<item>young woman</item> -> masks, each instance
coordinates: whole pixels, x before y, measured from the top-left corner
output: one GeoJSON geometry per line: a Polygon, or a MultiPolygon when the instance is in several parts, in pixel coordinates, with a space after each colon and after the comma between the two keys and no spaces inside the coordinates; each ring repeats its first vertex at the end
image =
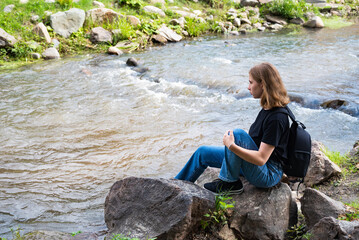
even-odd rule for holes
{"type": "Polygon", "coordinates": [[[229,194],[240,194],[243,190],[243,186],[239,176],[243,176],[252,184],[261,188],[268,188],[274,186],[281,180],[283,172],[281,163],[281,159],[287,157],[287,145],[289,133],[289,120],[287,115],[277,110],[283,108],[289,103],[289,98],[287,92],[277,69],[271,63],[262,63],[253,67],[249,72],[249,84],[248,89],[253,97],[260,100],[262,108],[255,121],[251,126],[248,133],[241,129],[230,130],[226,131],[223,137],[223,142],[224,146],[203,146],[199,147],[175,178],[177,179],[195,182],[208,166],[220,168],[219,179],[204,185],[205,188],[215,193],[225,192],[229,194]]]}

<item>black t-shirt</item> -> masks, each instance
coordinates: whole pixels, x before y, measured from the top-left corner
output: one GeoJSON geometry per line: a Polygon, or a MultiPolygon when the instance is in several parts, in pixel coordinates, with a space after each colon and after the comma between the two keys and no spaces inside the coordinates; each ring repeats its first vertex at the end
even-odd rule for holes
{"type": "Polygon", "coordinates": [[[289,122],[288,115],[282,112],[279,112],[280,107],[276,107],[269,110],[262,109],[259,113],[255,121],[251,126],[249,130],[249,134],[259,148],[261,142],[263,142],[273,146],[275,146],[275,148],[269,159],[272,160],[281,162],[281,159],[287,158],[287,147],[289,132],[289,122]]]}

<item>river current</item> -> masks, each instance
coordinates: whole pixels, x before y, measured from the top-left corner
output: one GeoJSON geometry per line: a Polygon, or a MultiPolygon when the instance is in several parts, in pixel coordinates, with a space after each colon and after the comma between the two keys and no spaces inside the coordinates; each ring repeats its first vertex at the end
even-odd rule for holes
{"type": "Polygon", "coordinates": [[[313,139],[322,142],[329,150],[347,153],[359,137],[359,24],[340,29],[302,30],[297,32],[261,33],[223,37],[213,36],[153,48],[141,53],[118,56],[100,55],[89,55],[39,63],[12,71],[0,72],[0,237],[11,237],[10,229],[20,227],[24,233],[38,229],[72,232],[100,231],[106,228],[103,215],[105,197],[114,182],[129,176],[171,178],[178,172],[199,145],[221,145],[223,133],[228,129],[241,128],[248,130],[260,108],[259,102],[251,97],[247,89],[249,68],[263,61],[272,62],[278,69],[290,95],[301,101],[289,104],[297,118],[305,124],[313,139]],[[348,104],[338,110],[321,108],[320,104],[326,100],[344,99],[348,104]],[[136,57],[149,71],[141,73],[125,65],[128,57],[136,57]]]}

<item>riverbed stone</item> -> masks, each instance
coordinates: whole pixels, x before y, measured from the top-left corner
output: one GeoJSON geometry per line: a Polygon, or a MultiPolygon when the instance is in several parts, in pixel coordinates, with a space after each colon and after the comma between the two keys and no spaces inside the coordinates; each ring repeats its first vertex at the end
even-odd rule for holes
{"type": "Polygon", "coordinates": [[[112,47],[109,47],[107,52],[109,53],[107,54],[116,55],[122,55],[123,53],[121,50],[115,47],[111,46],[112,47]]]}
{"type": "Polygon", "coordinates": [[[42,53],[42,57],[46,60],[55,59],[59,59],[60,57],[59,53],[57,49],[53,47],[47,49],[42,53]]]}
{"type": "Polygon", "coordinates": [[[275,23],[282,25],[286,25],[287,23],[286,19],[282,18],[283,17],[269,15],[265,15],[266,20],[270,22],[275,23]]]}
{"type": "Polygon", "coordinates": [[[142,239],[152,238],[163,239],[172,239],[181,240],[186,238],[192,231],[200,226],[200,222],[209,209],[213,209],[215,204],[215,197],[213,193],[187,181],[176,180],[147,178],[129,177],[114,183],[109,192],[106,198],[105,205],[105,221],[109,231],[107,236],[120,233],[128,233],[130,237],[136,237],[142,239]]]}
{"type": "Polygon", "coordinates": [[[310,188],[304,190],[303,196],[300,200],[301,206],[301,210],[304,216],[305,216],[305,220],[306,224],[309,229],[319,222],[322,218],[327,217],[331,217],[338,218],[339,215],[344,214],[347,210],[345,206],[342,202],[337,201],[327,196],[323,193],[317,190],[310,188]]]}
{"type": "Polygon", "coordinates": [[[9,34],[4,30],[1,27],[0,30],[0,47],[4,47],[8,46],[13,47],[14,45],[17,41],[13,36],[9,34]]]}
{"type": "Polygon", "coordinates": [[[297,17],[292,19],[291,18],[290,23],[292,23],[298,25],[303,25],[305,21],[301,18],[299,17],[297,17]]]}
{"type": "Polygon", "coordinates": [[[44,38],[45,39],[47,43],[51,43],[51,38],[45,25],[41,22],[42,23],[38,23],[33,29],[33,32],[39,36],[44,38]]]}
{"type": "Polygon", "coordinates": [[[135,16],[130,15],[129,14],[126,18],[129,23],[133,26],[137,26],[141,24],[141,23],[140,19],[135,16]]]}
{"type": "Polygon", "coordinates": [[[324,108],[328,108],[337,109],[343,106],[347,106],[348,104],[348,102],[344,100],[338,99],[334,99],[336,100],[330,100],[325,102],[320,105],[320,106],[324,108]]]}
{"type": "Polygon", "coordinates": [[[171,29],[166,26],[167,25],[161,25],[163,26],[159,29],[158,30],[159,34],[166,38],[168,41],[173,42],[177,42],[181,40],[182,38],[182,36],[181,36],[175,32],[171,29]]]}
{"type": "Polygon", "coordinates": [[[304,179],[304,184],[309,187],[326,181],[332,177],[340,175],[341,171],[340,167],[336,164],[331,161],[324,153],[322,149],[324,149],[324,145],[317,141],[312,141],[311,156],[310,162],[307,173],[306,177],[304,179]]]}
{"type": "Polygon", "coordinates": [[[197,17],[196,14],[186,11],[180,10],[174,10],[172,11],[180,15],[185,18],[187,17],[188,18],[192,18],[192,19],[197,17]]]}
{"type": "Polygon", "coordinates": [[[118,13],[111,9],[105,8],[94,8],[96,9],[91,9],[86,12],[86,19],[87,19],[92,22],[99,24],[106,23],[106,22],[111,23],[118,20],[120,16],[118,13]]]}
{"type": "Polygon", "coordinates": [[[112,36],[111,32],[110,32],[105,29],[101,27],[96,27],[92,29],[90,33],[90,41],[93,43],[105,43],[107,42],[112,43],[112,36]]]}
{"type": "Polygon", "coordinates": [[[254,7],[258,5],[259,5],[259,1],[257,0],[241,0],[241,6],[248,7],[246,6],[254,7]]]}
{"type": "Polygon", "coordinates": [[[31,57],[34,59],[40,59],[41,57],[42,56],[38,53],[31,53],[31,57]]]}
{"type": "Polygon", "coordinates": [[[282,29],[283,27],[283,25],[276,23],[274,24],[268,25],[268,29],[274,31],[278,31],[282,29]]]}
{"type": "Polygon", "coordinates": [[[50,16],[50,24],[54,31],[56,33],[66,38],[68,38],[72,33],[76,32],[82,27],[85,20],[85,11],[81,9],[73,8],[69,10],[64,12],[58,12],[50,16]]]}
{"type": "Polygon", "coordinates": [[[153,35],[151,39],[153,41],[151,42],[158,43],[164,45],[168,42],[166,38],[163,36],[159,34],[154,34],[156,35],[153,35]]]}
{"type": "Polygon", "coordinates": [[[319,16],[315,16],[313,17],[302,25],[305,27],[314,28],[323,28],[324,26],[324,24],[322,20],[319,16]]]}
{"type": "Polygon", "coordinates": [[[144,7],[143,6],[143,10],[146,12],[158,14],[159,16],[164,17],[166,16],[165,12],[161,9],[154,6],[149,5],[144,7]]]}

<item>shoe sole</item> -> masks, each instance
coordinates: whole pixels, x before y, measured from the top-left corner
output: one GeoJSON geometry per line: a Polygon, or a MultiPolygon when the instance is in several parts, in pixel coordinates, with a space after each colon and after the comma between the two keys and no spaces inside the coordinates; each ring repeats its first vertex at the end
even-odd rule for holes
{"type": "Polygon", "coordinates": [[[244,189],[242,188],[243,189],[236,190],[232,190],[224,192],[214,193],[216,196],[221,195],[238,195],[242,193],[244,189]]]}

